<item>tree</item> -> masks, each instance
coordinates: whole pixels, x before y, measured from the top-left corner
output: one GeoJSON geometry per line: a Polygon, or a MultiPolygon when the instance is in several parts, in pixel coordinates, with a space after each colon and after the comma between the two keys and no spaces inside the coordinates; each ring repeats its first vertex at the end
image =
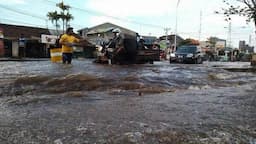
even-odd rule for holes
{"type": "Polygon", "coordinates": [[[72,8],[68,5],[65,5],[63,1],[62,2],[57,4],[56,6],[60,8],[61,9],[61,13],[59,14],[60,18],[61,20],[62,18],[63,31],[67,28],[68,24],[69,21],[73,19],[73,16],[69,13],[69,9],[72,8]]]}
{"type": "Polygon", "coordinates": [[[51,22],[55,24],[56,30],[57,32],[59,27],[59,26],[58,22],[60,18],[57,12],[58,11],[53,11],[55,12],[48,12],[47,17],[50,18],[48,19],[52,21],[51,22]]]}
{"type": "Polygon", "coordinates": [[[67,11],[66,15],[64,15],[65,24],[66,28],[70,25],[69,22],[73,19],[74,19],[72,15],[68,12],[67,11]]]}
{"type": "Polygon", "coordinates": [[[211,45],[211,47],[215,47],[216,44],[219,39],[220,38],[214,37],[210,37],[207,39],[207,43],[208,41],[211,45]]]}
{"type": "Polygon", "coordinates": [[[59,14],[56,10],[53,12],[48,12],[47,17],[50,18],[48,19],[52,21],[52,23],[54,23],[56,27],[56,30],[58,30],[59,26],[58,22],[61,18],[62,22],[62,29],[63,31],[68,27],[69,23],[73,18],[74,20],[74,17],[69,13],[69,9],[72,8],[68,5],[65,5],[64,2],[61,2],[55,5],[62,10],[61,11],[59,14]]]}
{"type": "Polygon", "coordinates": [[[226,21],[230,21],[232,15],[237,15],[242,16],[247,18],[246,21],[249,22],[252,20],[254,23],[255,28],[256,26],[256,0],[234,0],[239,3],[236,4],[238,5],[234,5],[229,2],[235,1],[233,0],[223,0],[223,1],[227,6],[227,8],[222,8],[222,12],[218,11],[215,12],[218,14],[224,14],[226,18],[225,19],[226,21]]]}

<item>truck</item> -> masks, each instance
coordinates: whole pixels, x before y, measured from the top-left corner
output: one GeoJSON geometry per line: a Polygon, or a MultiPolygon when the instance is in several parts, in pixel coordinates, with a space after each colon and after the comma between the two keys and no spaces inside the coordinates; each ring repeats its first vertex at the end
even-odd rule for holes
{"type": "Polygon", "coordinates": [[[150,47],[146,47],[144,44],[143,38],[142,40],[139,35],[133,36],[135,35],[124,34],[123,33],[121,38],[120,36],[121,42],[121,44],[117,45],[116,43],[118,42],[114,41],[110,41],[109,43],[98,46],[97,47],[98,52],[97,53],[97,57],[95,61],[97,63],[119,64],[143,64],[148,63],[153,64],[155,60],[156,61],[160,61],[160,48],[158,49],[153,49],[150,47]]]}

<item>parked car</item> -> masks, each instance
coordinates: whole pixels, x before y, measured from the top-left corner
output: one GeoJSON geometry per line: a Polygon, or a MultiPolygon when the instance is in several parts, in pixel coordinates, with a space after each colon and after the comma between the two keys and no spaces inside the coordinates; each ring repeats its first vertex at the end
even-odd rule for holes
{"type": "Polygon", "coordinates": [[[201,51],[201,48],[199,46],[195,45],[185,45],[178,47],[175,53],[172,53],[170,56],[170,60],[169,58],[170,63],[176,62],[185,63],[190,63],[201,64],[203,61],[203,55],[201,51]]]}

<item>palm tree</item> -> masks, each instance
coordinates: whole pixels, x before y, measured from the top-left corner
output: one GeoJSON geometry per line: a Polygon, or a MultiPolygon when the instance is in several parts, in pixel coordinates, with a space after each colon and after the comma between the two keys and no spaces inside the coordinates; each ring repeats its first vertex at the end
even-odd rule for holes
{"type": "Polygon", "coordinates": [[[68,27],[70,21],[74,19],[74,18],[68,11],[65,17],[66,23],[66,25],[65,23],[66,27],[68,27]]]}
{"type": "Polygon", "coordinates": [[[65,14],[63,10],[59,15],[59,16],[62,21],[62,26],[64,32],[65,29],[65,14]]]}
{"type": "Polygon", "coordinates": [[[62,22],[63,27],[63,31],[67,28],[67,24],[72,18],[73,20],[73,16],[69,13],[70,6],[69,5],[65,5],[63,1],[59,3],[57,5],[55,5],[61,9],[61,11],[60,15],[59,15],[62,20],[63,24],[62,22]],[[64,12],[68,11],[67,12],[67,13],[64,12]]]}
{"type": "Polygon", "coordinates": [[[50,18],[48,19],[52,21],[52,23],[54,23],[56,27],[56,31],[59,27],[58,21],[61,19],[62,21],[62,25],[63,33],[64,31],[67,27],[69,22],[73,19],[75,18],[69,13],[69,9],[72,8],[68,5],[66,5],[62,2],[64,1],[61,2],[55,5],[62,10],[61,11],[59,14],[57,11],[52,12],[48,12],[47,17],[50,18]]]}
{"type": "Polygon", "coordinates": [[[62,11],[68,11],[71,7],[69,5],[65,5],[64,2],[62,2],[55,5],[60,8],[62,11]]]}
{"type": "Polygon", "coordinates": [[[59,25],[58,22],[60,18],[60,17],[57,11],[53,11],[55,12],[48,12],[47,17],[50,18],[48,19],[52,21],[51,22],[55,24],[56,30],[58,32],[59,25]]]}

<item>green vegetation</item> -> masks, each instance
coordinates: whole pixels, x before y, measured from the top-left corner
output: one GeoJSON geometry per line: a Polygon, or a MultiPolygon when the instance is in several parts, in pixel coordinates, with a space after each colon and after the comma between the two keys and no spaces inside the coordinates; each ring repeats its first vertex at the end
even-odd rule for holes
{"type": "Polygon", "coordinates": [[[61,2],[55,5],[59,8],[60,8],[61,12],[59,14],[56,10],[52,12],[48,12],[47,15],[47,16],[52,23],[54,23],[54,24],[56,28],[57,31],[60,26],[59,23],[59,20],[62,20],[62,30],[65,31],[65,29],[69,26],[69,22],[73,19],[75,18],[69,13],[69,9],[72,8],[68,5],[65,5],[64,2],[61,2]]]}
{"type": "Polygon", "coordinates": [[[237,15],[242,16],[247,18],[247,20],[245,21],[250,22],[252,19],[256,27],[256,1],[254,0],[223,0],[227,7],[226,8],[222,8],[222,11],[216,11],[217,14],[224,14],[226,18],[225,20],[230,22],[232,14],[233,15],[237,15]]]}

